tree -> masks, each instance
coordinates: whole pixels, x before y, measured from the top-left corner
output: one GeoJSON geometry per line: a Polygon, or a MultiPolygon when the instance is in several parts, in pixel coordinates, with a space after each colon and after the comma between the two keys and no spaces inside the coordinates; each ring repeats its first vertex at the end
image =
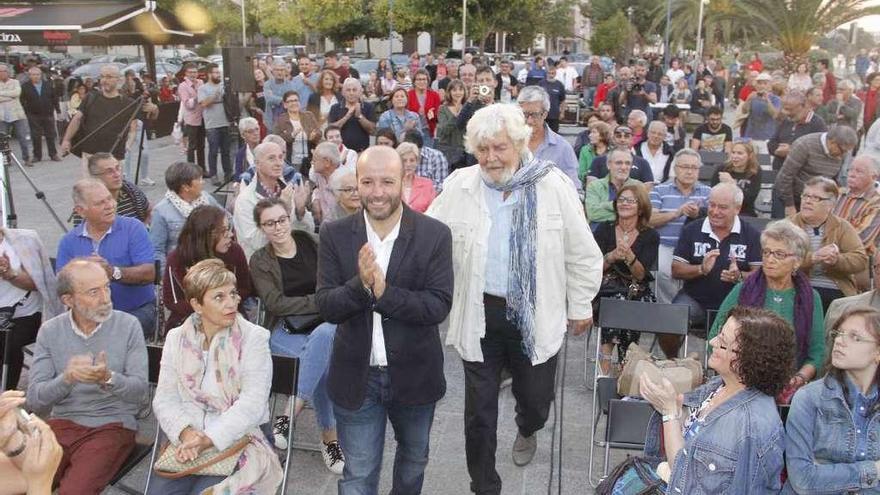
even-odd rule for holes
{"type": "Polygon", "coordinates": [[[607,55],[619,60],[624,60],[630,55],[628,47],[631,47],[631,41],[634,36],[634,29],[622,11],[618,11],[608,19],[602,21],[595,25],[590,41],[590,45],[593,53],[607,55]]]}
{"type": "MultiPolygon", "coordinates": [[[[712,0],[709,4],[704,4],[703,25],[704,53],[715,54],[717,46],[730,44],[735,42],[746,43],[751,39],[759,37],[755,24],[747,20],[748,14],[740,0],[712,0]]],[[[670,0],[670,45],[677,44],[696,49],[696,32],[699,21],[700,0],[670,0]]],[[[650,30],[658,32],[662,36],[665,32],[667,2],[658,2],[650,16],[654,19],[650,30]]]]}
{"type": "Polygon", "coordinates": [[[778,0],[740,0],[746,13],[741,22],[754,23],[755,27],[769,44],[782,51],[787,68],[791,73],[799,62],[805,61],[807,53],[820,37],[846,23],[868,15],[880,14],[880,6],[874,6],[872,0],[788,0],[783,2],[778,0]]]}

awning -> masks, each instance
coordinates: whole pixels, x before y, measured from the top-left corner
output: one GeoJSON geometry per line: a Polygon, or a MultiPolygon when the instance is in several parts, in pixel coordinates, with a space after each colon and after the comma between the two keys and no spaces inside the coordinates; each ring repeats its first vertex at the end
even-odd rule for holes
{"type": "Polygon", "coordinates": [[[203,33],[191,32],[185,29],[173,14],[158,8],[155,0],[100,0],[87,2],[82,0],[31,1],[26,2],[13,0],[4,2],[0,7],[0,46],[19,45],[57,46],[74,45],[96,45],[193,44],[201,42],[203,33]]]}

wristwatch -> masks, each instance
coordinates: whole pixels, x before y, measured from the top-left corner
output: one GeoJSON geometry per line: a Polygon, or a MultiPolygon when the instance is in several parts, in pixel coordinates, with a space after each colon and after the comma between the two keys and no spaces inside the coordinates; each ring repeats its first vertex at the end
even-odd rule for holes
{"type": "Polygon", "coordinates": [[[116,266],[114,266],[112,270],[112,274],[111,277],[113,281],[119,281],[123,278],[122,272],[120,267],[116,266]]]}

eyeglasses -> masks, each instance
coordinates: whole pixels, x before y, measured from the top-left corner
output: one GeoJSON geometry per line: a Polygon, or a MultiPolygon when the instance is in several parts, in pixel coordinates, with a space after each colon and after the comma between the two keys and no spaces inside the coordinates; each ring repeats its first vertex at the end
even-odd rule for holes
{"type": "Polygon", "coordinates": [[[103,170],[102,172],[91,174],[94,176],[117,175],[122,173],[122,170],[121,165],[117,165],[117,166],[103,170]]]}
{"type": "Polygon", "coordinates": [[[277,226],[282,226],[287,225],[290,219],[288,215],[284,215],[275,220],[271,220],[264,222],[260,224],[263,228],[273,229],[277,226]]]}
{"type": "Polygon", "coordinates": [[[615,132],[614,135],[616,137],[631,137],[632,135],[632,133],[622,132],[615,132]]]}
{"type": "Polygon", "coordinates": [[[830,332],[831,339],[835,340],[839,337],[843,338],[842,339],[855,344],[870,343],[876,344],[879,343],[875,340],[865,338],[858,335],[854,331],[838,330],[834,330],[830,332]]]}
{"type": "Polygon", "coordinates": [[[545,112],[543,111],[537,111],[535,112],[523,112],[523,114],[526,120],[533,118],[537,119],[544,116],[545,112]]]}
{"type": "Polygon", "coordinates": [[[783,261],[789,257],[793,256],[793,253],[791,253],[779,250],[775,250],[763,249],[762,252],[762,257],[765,258],[772,257],[778,261],[783,261]]]}
{"type": "Polygon", "coordinates": [[[831,200],[831,198],[829,197],[824,197],[806,193],[802,193],[801,195],[801,199],[803,200],[807,200],[819,202],[831,200]]]}
{"type": "Polygon", "coordinates": [[[357,192],[357,188],[355,187],[343,187],[345,188],[340,188],[336,189],[337,192],[345,194],[353,194],[357,192]]]}
{"type": "Polygon", "coordinates": [[[693,165],[676,165],[676,168],[680,170],[687,171],[697,171],[699,168],[699,166],[693,165]]]}
{"type": "Polygon", "coordinates": [[[638,200],[634,198],[630,198],[622,197],[617,199],[618,204],[634,205],[638,204],[638,200]]]}

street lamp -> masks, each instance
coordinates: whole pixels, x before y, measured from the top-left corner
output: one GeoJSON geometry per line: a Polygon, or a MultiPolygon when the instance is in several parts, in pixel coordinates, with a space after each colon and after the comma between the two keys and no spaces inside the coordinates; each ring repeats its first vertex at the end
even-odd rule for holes
{"type": "Polygon", "coordinates": [[[696,56],[696,60],[698,64],[702,59],[702,45],[703,41],[702,36],[702,27],[704,12],[704,5],[708,4],[710,0],[700,0],[699,17],[698,22],[697,35],[696,56]]]}
{"type": "Polygon", "coordinates": [[[467,39],[466,33],[467,19],[467,0],[462,0],[462,59],[463,59],[465,51],[467,47],[466,39],[467,39]]]}

